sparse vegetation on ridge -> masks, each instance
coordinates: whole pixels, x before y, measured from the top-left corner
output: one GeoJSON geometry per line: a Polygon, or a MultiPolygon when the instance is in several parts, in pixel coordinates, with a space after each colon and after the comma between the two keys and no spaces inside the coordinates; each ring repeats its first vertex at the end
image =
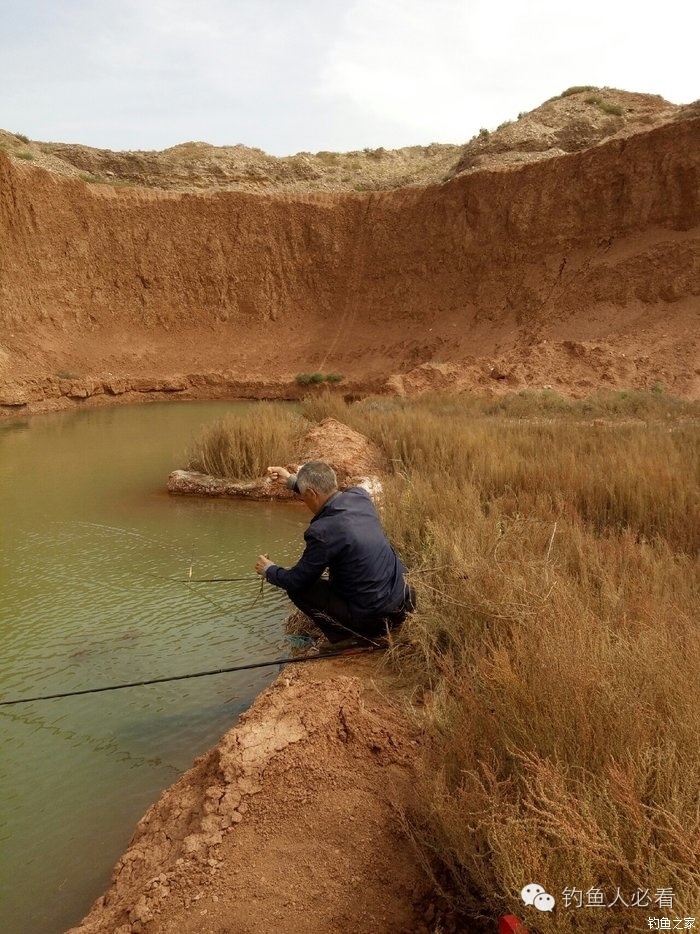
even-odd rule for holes
{"type": "MultiPolygon", "coordinates": [[[[584,92],[589,91],[593,91],[600,90],[595,86],[585,85],[583,86],[572,86],[567,89],[560,94],[559,98],[563,98],[584,92]]],[[[557,99],[557,98],[553,98],[553,100],[557,99]]]]}
{"type": "MultiPolygon", "coordinates": [[[[464,144],[436,144],[409,146],[394,150],[381,147],[345,152],[302,152],[282,157],[274,157],[257,148],[239,144],[216,147],[203,142],[185,142],[159,152],[111,152],[80,145],[40,141],[32,143],[35,164],[52,172],[77,178],[82,173],[97,178],[105,177],[105,184],[200,192],[222,190],[297,192],[378,191],[417,185],[438,184],[457,175],[499,165],[518,164],[551,157],[551,141],[543,128],[555,126],[566,135],[573,120],[576,148],[586,148],[621,132],[621,125],[611,120],[602,127],[596,112],[582,113],[585,95],[601,97],[600,112],[625,118],[625,130],[643,131],[676,118],[684,108],[670,104],[657,96],[632,93],[618,89],[585,85],[572,87],[527,112],[520,112],[505,140],[495,136],[509,126],[510,120],[501,121],[493,132],[484,127],[464,144]]],[[[29,137],[0,130],[0,137],[11,153],[29,137]]]]}
{"type": "Polygon", "coordinates": [[[618,116],[624,116],[624,108],[620,105],[604,101],[603,98],[598,95],[593,95],[585,98],[585,103],[598,106],[601,111],[607,114],[618,116]]]}
{"type": "Polygon", "coordinates": [[[602,111],[608,114],[618,116],[624,116],[624,110],[621,105],[611,103],[603,101],[599,106],[602,111]]]}

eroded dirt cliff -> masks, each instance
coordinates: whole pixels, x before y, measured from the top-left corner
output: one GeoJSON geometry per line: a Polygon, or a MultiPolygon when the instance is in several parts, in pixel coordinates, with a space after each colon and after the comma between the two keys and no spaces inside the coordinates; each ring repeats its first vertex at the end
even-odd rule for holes
{"type": "Polygon", "coordinates": [[[158,391],[214,395],[244,385],[273,387],[272,396],[295,392],[294,374],[316,370],[343,374],[350,389],[389,384],[391,389],[552,387],[579,394],[596,387],[649,387],[658,385],[684,396],[700,395],[698,364],[698,311],[700,304],[700,118],[692,116],[581,150],[525,165],[470,172],[439,185],[366,193],[259,195],[236,192],[189,194],[85,184],[0,157],[0,371],[4,411],[30,408],[44,398],[83,400],[103,394],[122,379],[132,393],[158,391]]]}

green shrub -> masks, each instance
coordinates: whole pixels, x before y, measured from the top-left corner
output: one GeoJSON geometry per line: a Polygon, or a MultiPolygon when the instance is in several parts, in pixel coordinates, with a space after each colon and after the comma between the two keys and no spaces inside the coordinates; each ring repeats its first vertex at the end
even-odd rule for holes
{"type": "Polygon", "coordinates": [[[483,138],[490,136],[490,132],[487,128],[483,127],[479,130],[479,136],[483,138]]]}
{"type": "Polygon", "coordinates": [[[624,116],[624,109],[621,105],[609,103],[605,101],[598,95],[592,95],[584,99],[586,104],[598,106],[603,113],[619,116],[624,116]]]}
{"type": "Polygon", "coordinates": [[[341,382],[344,378],[344,376],[340,374],[334,373],[325,374],[321,372],[316,372],[312,373],[300,373],[294,378],[299,385],[319,384],[325,381],[329,383],[336,383],[341,382]]]}
{"type": "Polygon", "coordinates": [[[24,144],[28,144],[30,141],[29,137],[23,134],[17,133],[13,135],[24,144]]]}
{"type": "Polygon", "coordinates": [[[611,115],[620,116],[624,116],[624,109],[621,105],[613,104],[606,102],[601,102],[599,105],[601,110],[606,113],[611,115]]]}
{"type": "Polygon", "coordinates": [[[15,154],[16,158],[27,160],[34,160],[34,155],[29,152],[24,151],[15,154]]]}
{"type": "Polygon", "coordinates": [[[573,86],[567,89],[560,94],[559,97],[564,98],[576,94],[588,91],[594,91],[599,89],[595,86],[586,85],[584,86],[573,86]]]}

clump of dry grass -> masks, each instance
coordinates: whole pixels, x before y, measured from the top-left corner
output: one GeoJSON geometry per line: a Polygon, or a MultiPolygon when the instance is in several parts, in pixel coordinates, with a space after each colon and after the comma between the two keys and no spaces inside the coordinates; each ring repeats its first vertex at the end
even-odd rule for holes
{"type": "Polygon", "coordinates": [[[328,417],[332,417],[350,426],[353,420],[351,414],[353,407],[344,400],[343,396],[326,391],[319,394],[310,395],[303,400],[302,409],[304,416],[313,422],[319,422],[328,417]]]}
{"type": "Polygon", "coordinates": [[[407,818],[416,844],[469,926],[512,910],[541,931],[619,932],[640,929],[647,921],[642,908],[564,908],[565,888],[601,889],[611,901],[619,888],[628,902],[635,889],[671,887],[675,893],[673,912],[652,905],[647,914],[692,918],[700,903],[700,639],[698,427],[694,421],[623,424],[521,423],[442,411],[435,405],[370,413],[366,428],[395,452],[396,478],[385,489],[384,521],[395,544],[412,566],[420,607],[408,626],[412,649],[399,657],[404,670],[429,691],[428,729],[433,742],[422,773],[419,808],[407,818]],[[521,906],[520,889],[531,880],[543,884],[559,903],[551,916],[521,906]]]}
{"type": "Polygon", "coordinates": [[[598,531],[631,529],[648,540],[662,535],[674,547],[694,554],[700,547],[700,524],[695,520],[699,507],[697,466],[700,461],[700,437],[693,423],[680,423],[670,430],[666,423],[606,425],[567,422],[545,423],[511,422],[496,418],[482,419],[409,411],[384,413],[367,431],[383,446],[397,473],[435,478],[435,482],[465,481],[474,485],[484,507],[497,499],[503,512],[512,515],[540,515],[546,518],[568,517],[580,519],[598,531]]]}
{"type": "Polygon", "coordinates": [[[200,471],[212,476],[242,480],[254,479],[264,476],[268,465],[287,463],[291,453],[297,449],[301,437],[308,424],[302,417],[287,406],[270,403],[259,403],[242,413],[225,417],[206,427],[188,453],[188,469],[200,471]]]}
{"type": "Polygon", "coordinates": [[[659,387],[649,391],[635,390],[599,391],[581,399],[569,398],[552,389],[536,390],[523,390],[498,396],[483,396],[468,394],[446,396],[438,393],[428,393],[418,398],[371,397],[349,405],[342,397],[327,392],[304,399],[304,410],[308,417],[318,420],[327,415],[340,416],[335,413],[344,412],[346,422],[359,430],[367,429],[381,412],[411,412],[417,415],[453,416],[483,418],[506,416],[514,419],[584,421],[622,416],[635,419],[672,421],[697,418],[700,414],[700,401],[683,400],[669,395],[659,387]]]}

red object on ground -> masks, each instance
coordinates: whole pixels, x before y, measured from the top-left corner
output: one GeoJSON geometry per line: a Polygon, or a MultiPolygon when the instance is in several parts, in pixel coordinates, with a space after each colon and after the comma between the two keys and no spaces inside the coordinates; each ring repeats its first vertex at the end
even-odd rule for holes
{"type": "Polygon", "coordinates": [[[501,918],[499,924],[499,934],[528,934],[527,930],[515,915],[508,915],[501,918]]]}

